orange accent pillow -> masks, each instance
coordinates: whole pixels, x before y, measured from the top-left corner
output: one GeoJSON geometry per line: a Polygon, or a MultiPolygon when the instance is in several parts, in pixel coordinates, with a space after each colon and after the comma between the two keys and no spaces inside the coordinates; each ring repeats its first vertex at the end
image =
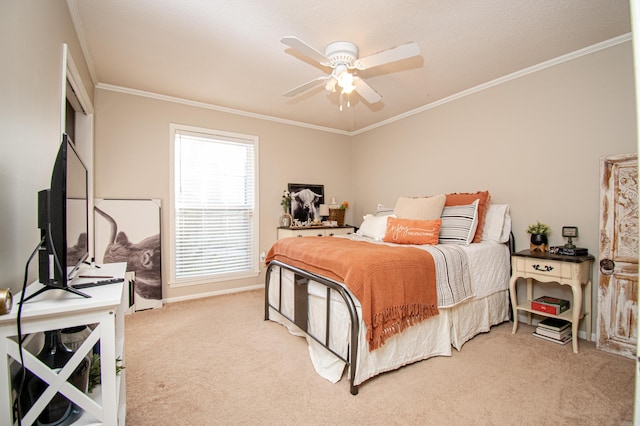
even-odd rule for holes
{"type": "Polygon", "coordinates": [[[411,244],[422,245],[426,244],[433,245],[438,244],[440,227],[442,219],[428,220],[417,220],[388,217],[387,224],[386,233],[383,240],[389,242],[400,244],[411,244]]]}
{"type": "Polygon", "coordinates": [[[490,203],[490,195],[489,191],[481,191],[474,193],[454,193],[446,194],[445,206],[449,206],[466,205],[470,204],[477,199],[479,200],[478,211],[478,225],[472,242],[475,243],[481,242],[486,214],[490,203]]]}

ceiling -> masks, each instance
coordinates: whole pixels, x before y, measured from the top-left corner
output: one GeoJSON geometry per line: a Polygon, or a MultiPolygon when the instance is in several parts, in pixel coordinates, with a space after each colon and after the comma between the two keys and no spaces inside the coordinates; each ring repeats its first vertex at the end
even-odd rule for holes
{"type": "Polygon", "coordinates": [[[494,80],[596,44],[627,34],[631,31],[629,1],[623,0],[327,0],[67,0],[95,84],[148,92],[269,117],[323,127],[351,134],[494,80]],[[332,41],[345,40],[358,44],[362,57],[409,42],[416,42],[422,51],[419,56],[359,72],[359,76],[383,96],[381,103],[369,104],[358,95],[351,95],[351,106],[340,112],[338,95],[329,93],[321,86],[292,98],[283,96],[284,92],[326,73],[324,68],[280,42],[282,36],[295,36],[321,52],[332,41]]]}

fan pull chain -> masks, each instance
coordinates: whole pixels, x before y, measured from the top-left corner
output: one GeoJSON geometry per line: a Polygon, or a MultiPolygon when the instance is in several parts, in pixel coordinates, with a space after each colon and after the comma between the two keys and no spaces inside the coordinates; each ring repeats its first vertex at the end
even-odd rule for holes
{"type": "Polygon", "coordinates": [[[344,98],[346,95],[347,103],[346,107],[349,108],[350,108],[350,94],[341,93],[339,96],[340,100],[340,102],[339,111],[343,111],[344,98]]]}

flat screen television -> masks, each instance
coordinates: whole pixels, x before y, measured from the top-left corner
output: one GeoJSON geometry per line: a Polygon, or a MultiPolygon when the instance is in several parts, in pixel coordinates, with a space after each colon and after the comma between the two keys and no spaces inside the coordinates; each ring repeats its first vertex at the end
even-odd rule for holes
{"type": "Polygon", "coordinates": [[[39,282],[45,286],[28,298],[33,297],[46,290],[61,289],[87,297],[85,294],[69,286],[76,273],[89,256],[88,225],[89,221],[88,200],[88,172],[68,134],[64,134],[53,166],[50,188],[38,192],[38,226],[40,230],[42,242],[38,250],[38,267],[39,282]]]}

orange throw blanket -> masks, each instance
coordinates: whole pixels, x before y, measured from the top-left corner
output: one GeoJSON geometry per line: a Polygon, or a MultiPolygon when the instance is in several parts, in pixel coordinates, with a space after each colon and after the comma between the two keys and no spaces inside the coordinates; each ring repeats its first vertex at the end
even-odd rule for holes
{"type": "Polygon", "coordinates": [[[431,254],[423,250],[410,247],[394,247],[343,238],[323,237],[293,237],[275,241],[266,258],[266,263],[276,260],[323,276],[345,284],[361,303],[363,319],[367,327],[367,336],[370,352],[382,346],[388,338],[419,322],[438,314],[435,265],[431,254]]]}

